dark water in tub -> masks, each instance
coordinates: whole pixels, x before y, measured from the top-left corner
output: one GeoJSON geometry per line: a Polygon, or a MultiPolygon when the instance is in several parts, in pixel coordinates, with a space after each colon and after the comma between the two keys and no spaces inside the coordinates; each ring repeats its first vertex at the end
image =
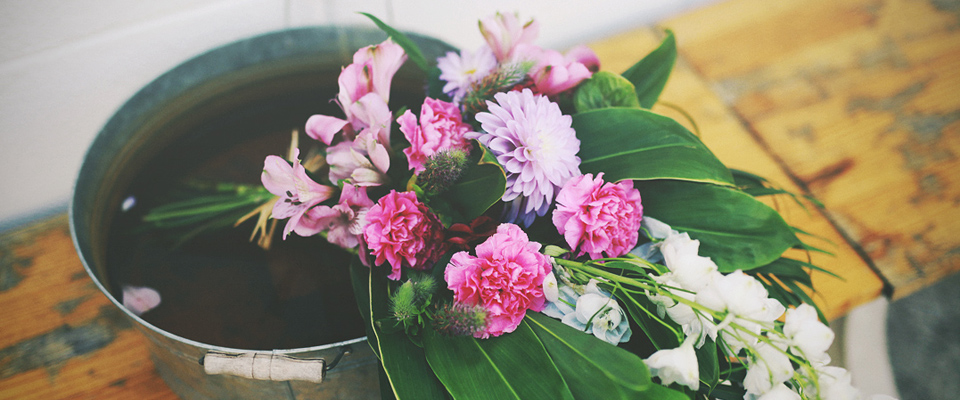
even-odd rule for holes
{"type": "MultiPolygon", "coordinates": [[[[118,212],[108,240],[107,267],[110,291],[119,299],[122,285],[145,286],[156,289],[162,297],[161,305],[141,316],[148,322],[168,332],[203,343],[242,349],[287,349],[321,345],[360,337],[365,334],[352,290],[348,268],[351,256],[319,237],[302,238],[292,234],[284,241],[279,237],[284,221],[280,221],[271,251],[265,251],[248,241],[253,225],[251,221],[240,226],[201,236],[177,248],[171,248],[169,240],[160,232],[133,233],[144,211],[175,190],[185,177],[208,178],[258,184],[264,157],[270,154],[286,156],[292,128],[301,128],[309,115],[320,112],[341,116],[338,108],[327,101],[336,93],[331,91],[327,97],[309,93],[264,101],[209,118],[206,122],[183,126],[172,125],[172,129],[189,129],[191,133],[161,151],[148,169],[142,172],[125,194],[136,197],[136,205],[127,212],[118,212]]],[[[312,142],[306,135],[300,135],[301,144],[312,142]]]]}

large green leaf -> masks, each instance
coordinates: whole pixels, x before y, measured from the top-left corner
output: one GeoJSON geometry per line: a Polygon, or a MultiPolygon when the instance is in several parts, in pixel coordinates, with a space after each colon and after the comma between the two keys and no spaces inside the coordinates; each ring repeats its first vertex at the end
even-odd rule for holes
{"type": "Polygon", "coordinates": [[[460,179],[445,192],[440,197],[452,206],[467,222],[471,221],[482,214],[502,197],[506,187],[506,177],[503,168],[496,160],[495,156],[483,146],[476,142],[476,146],[470,158],[473,162],[460,179]]]}
{"type": "Polygon", "coordinates": [[[531,312],[525,318],[550,355],[575,397],[579,399],[656,399],[647,395],[656,385],[650,381],[649,371],[643,361],[634,354],[579,331],[545,315],[531,312]]]}
{"type": "Polygon", "coordinates": [[[733,185],[734,181],[730,172],[698,138],[674,120],[645,110],[634,108],[605,108],[574,114],[573,125],[581,142],[578,155],[581,159],[580,170],[585,173],[595,173],[604,172],[606,181],[633,180],[670,179],[714,183],[724,185],[733,185]]]}
{"type": "Polygon", "coordinates": [[[650,108],[656,103],[671,73],[677,57],[676,43],[672,31],[666,30],[667,35],[658,47],[622,74],[635,86],[636,93],[641,106],[645,108],[650,108]]]}
{"type": "Polygon", "coordinates": [[[552,361],[534,333],[526,323],[522,323],[515,331],[499,337],[479,340],[472,337],[452,337],[439,334],[429,328],[426,332],[424,346],[428,362],[438,377],[455,399],[574,399],[572,394],[552,361]]]}
{"type": "Polygon", "coordinates": [[[688,233],[691,237],[700,241],[699,255],[711,257],[722,272],[731,272],[738,269],[748,270],[769,264],[776,260],[788,249],[800,242],[780,215],[773,209],[749,195],[733,188],[689,182],[661,180],[635,182],[641,194],[645,214],[662,221],[678,231],[688,233]]]}
{"type": "MultiPolygon", "coordinates": [[[[443,386],[432,372],[426,360],[423,349],[417,346],[408,338],[403,330],[388,332],[381,328],[379,322],[388,317],[388,281],[384,272],[379,268],[374,268],[368,275],[370,301],[366,304],[370,307],[370,328],[368,332],[368,342],[372,337],[375,342],[372,346],[375,350],[379,350],[380,360],[391,390],[398,400],[447,399],[447,393],[443,386]]],[[[387,387],[381,389],[387,392],[387,387]]]]}

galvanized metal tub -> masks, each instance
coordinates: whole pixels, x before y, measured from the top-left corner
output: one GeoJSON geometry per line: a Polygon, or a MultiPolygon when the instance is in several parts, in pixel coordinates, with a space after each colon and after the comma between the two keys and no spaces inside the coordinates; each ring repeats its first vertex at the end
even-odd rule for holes
{"type": "MultiPolygon", "coordinates": [[[[169,146],[184,142],[205,145],[217,142],[202,139],[211,123],[205,119],[211,115],[245,114],[251,105],[263,113],[279,106],[289,93],[311,92],[325,103],[337,93],[337,77],[342,66],[350,63],[355,49],[385,40],[383,32],[372,29],[325,27],[311,27],[274,32],[233,43],[210,51],[186,62],[156,79],[127,101],[105,125],[89,149],[78,177],[70,210],[70,226],[75,245],[87,271],[104,294],[131,319],[148,340],[152,358],[159,373],[176,393],[187,399],[231,398],[274,399],[353,398],[379,398],[377,360],[363,337],[296,348],[258,350],[216,345],[171,333],[154,325],[123,307],[119,298],[119,283],[111,280],[109,262],[111,258],[110,233],[129,188],[147,172],[158,178],[165,173],[150,170],[160,156],[169,157],[169,146]],[[288,364],[302,364],[324,378],[322,383],[289,379],[288,364]],[[208,375],[203,359],[224,362],[237,374],[256,375],[260,380],[228,375],[208,375]],[[263,370],[247,372],[255,364],[265,366],[263,370]]],[[[394,79],[392,99],[423,96],[424,74],[408,62],[394,79]]],[[[410,34],[429,58],[438,57],[453,48],[437,40],[410,34]]],[[[344,299],[341,306],[355,308],[352,296],[344,299]]]]}

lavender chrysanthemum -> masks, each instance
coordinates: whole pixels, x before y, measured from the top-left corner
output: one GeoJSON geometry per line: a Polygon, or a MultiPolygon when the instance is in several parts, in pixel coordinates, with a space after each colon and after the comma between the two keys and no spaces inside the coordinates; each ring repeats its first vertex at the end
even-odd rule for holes
{"type": "Polygon", "coordinates": [[[580,144],[571,125],[572,117],[562,114],[558,105],[542,95],[534,95],[531,90],[525,89],[521,92],[498,93],[494,97],[496,103],[488,102],[489,110],[477,114],[475,118],[480,122],[484,133],[478,139],[491,150],[505,170],[507,179],[506,188],[502,200],[510,203],[506,219],[512,222],[519,219],[528,227],[536,215],[544,216],[560,188],[571,178],[581,174],[579,170],[580,159],[576,156],[580,144]]]}
{"type": "Polygon", "coordinates": [[[446,82],[442,90],[453,98],[454,102],[458,103],[469,91],[472,85],[485,77],[497,67],[497,61],[492,51],[485,45],[473,52],[463,50],[460,54],[453,52],[449,52],[444,56],[437,59],[437,66],[441,72],[440,79],[446,82]]]}

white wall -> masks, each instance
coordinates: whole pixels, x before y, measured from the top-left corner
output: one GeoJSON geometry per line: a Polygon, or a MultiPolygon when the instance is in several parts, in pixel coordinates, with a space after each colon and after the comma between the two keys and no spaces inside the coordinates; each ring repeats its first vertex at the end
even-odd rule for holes
{"type": "Polygon", "coordinates": [[[603,0],[597,1],[541,0],[516,1],[498,0],[159,0],[0,0],[0,231],[49,213],[65,211],[84,153],[103,124],[124,101],[156,76],[209,48],[260,33],[295,26],[322,24],[371,24],[355,11],[371,12],[393,26],[438,37],[458,47],[473,48],[481,43],[475,20],[496,11],[519,12],[522,17],[534,17],[541,23],[540,45],[560,49],[649,23],[713,0],[603,0]]]}

